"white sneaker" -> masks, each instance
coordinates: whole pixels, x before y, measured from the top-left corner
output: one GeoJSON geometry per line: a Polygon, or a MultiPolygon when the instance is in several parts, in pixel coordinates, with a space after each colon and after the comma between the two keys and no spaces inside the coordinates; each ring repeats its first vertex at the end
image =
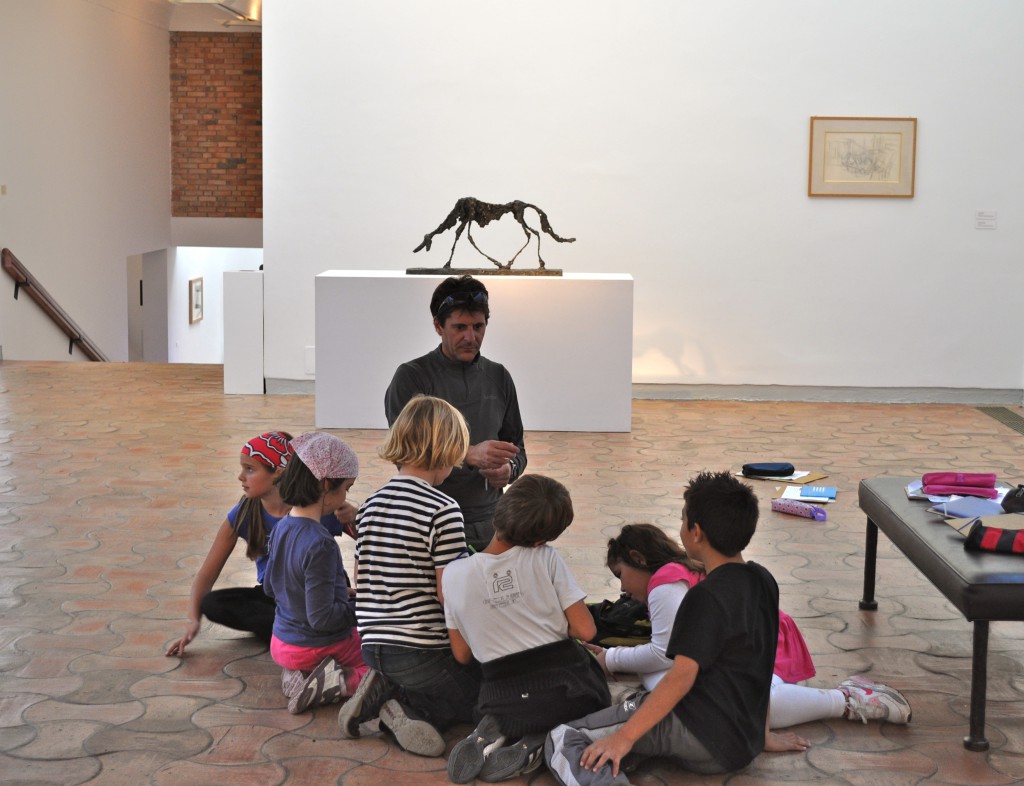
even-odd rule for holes
{"type": "Polygon", "coordinates": [[[298,693],[302,688],[307,676],[302,671],[283,668],[282,673],[282,690],[286,697],[290,699],[298,693]]]}
{"type": "Polygon", "coordinates": [[[900,692],[888,686],[874,682],[859,675],[855,675],[842,682],[838,687],[847,695],[847,719],[852,720],[860,719],[865,724],[870,720],[885,721],[896,724],[905,724],[910,722],[912,715],[910,704],[900,692]]]}
{"type": "Polygon", "coordinates": [[[381,729],[389,733],[403,750],[420,756],[433,757],[443,756],[445,749],[445,741],[439,732],[427,721],[411,717],[403,706],[395,699],[389,699],[380,708],[379,721],[381,729]]]}
{"type": "Polygon", "coordinates": [[[288,709],[291,714],[299,714],[312,706],[335,703],[347,696],[344,671],[330,655],[321,662],[317,666],[302,683],[300,690],[289,698],[288,709]]]}

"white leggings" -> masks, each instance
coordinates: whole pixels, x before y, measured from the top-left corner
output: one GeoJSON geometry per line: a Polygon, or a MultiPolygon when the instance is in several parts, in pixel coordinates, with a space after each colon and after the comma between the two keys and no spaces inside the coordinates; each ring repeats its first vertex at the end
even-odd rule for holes
{"type": "Polygon", "coordinates": [[[787,683],[777,676],[773,674],[769,714],[769,725],[771,729],[785,728],[821,719],[842,717],[846,707],[846,695],[838,688],[822,689],[787,683]]]}

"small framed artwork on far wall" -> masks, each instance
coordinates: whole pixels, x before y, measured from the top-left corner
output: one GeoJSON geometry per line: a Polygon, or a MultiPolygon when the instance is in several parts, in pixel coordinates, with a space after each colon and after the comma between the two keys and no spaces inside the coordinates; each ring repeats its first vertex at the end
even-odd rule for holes
{"type": "Polygon", "coordinates": [[[203,320],[203,278],[200,277],[189,280],[189,323],[193,324],[203,320]]]}
{"type": "Polygon", "coordinates": [[[917,118],[855,117],[811,117],[808,195],[814,197],[886,197],[909,198],[914,196],[915,184],[917,118]]]}

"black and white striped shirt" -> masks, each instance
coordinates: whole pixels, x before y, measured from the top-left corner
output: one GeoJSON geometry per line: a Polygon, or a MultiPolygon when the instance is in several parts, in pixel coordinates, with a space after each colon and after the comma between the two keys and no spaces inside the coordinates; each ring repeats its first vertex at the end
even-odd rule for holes
{"type": "Polygon", "coordinates": [[[385,644],[415,648],[445,648],[449,646],[444,613],[438,598],[437,571],[461,555],[466,548],[462,514],[455,500],[418,478],[398,474],[360,506],[356,519],[357,539],[356,613],[363,644],[385,644]]]}

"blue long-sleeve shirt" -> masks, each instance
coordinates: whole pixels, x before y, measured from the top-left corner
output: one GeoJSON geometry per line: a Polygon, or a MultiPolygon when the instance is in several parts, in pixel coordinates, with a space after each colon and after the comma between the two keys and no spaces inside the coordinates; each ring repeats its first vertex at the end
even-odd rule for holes
{"type": "Polygon", "coordinates": [[[285,643],[306,647],[322,647],[347,638],[355,626],[355,601],[349,597],[349,583],[338,546],[325,526],[318,520],[288,516],[277,523],[269,536],[267,562],[263,585],[266,594],[277,602],[273,634],[285,643]]]}

